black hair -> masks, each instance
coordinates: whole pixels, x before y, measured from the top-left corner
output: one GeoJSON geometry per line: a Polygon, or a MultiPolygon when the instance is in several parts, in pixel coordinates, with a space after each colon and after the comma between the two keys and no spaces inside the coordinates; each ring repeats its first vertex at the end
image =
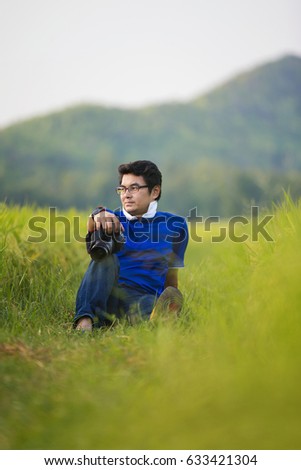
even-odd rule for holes
{"type": "MultiPolygon", "coordinates": [[[[138,160],[138,161],[122,164],[118,167],[119,177],[119,182],[121,185],[123,175],[128,174],[133,174],[136,176],[143,176],[146,183],[150,193],[154,186],[158,185],[162,188],[162,175],[157,166],[153,162],[145,160],[138,160]]],[[[161,196],[161,190],[160,193],[156,200],[159,200],[161,196]]]]}

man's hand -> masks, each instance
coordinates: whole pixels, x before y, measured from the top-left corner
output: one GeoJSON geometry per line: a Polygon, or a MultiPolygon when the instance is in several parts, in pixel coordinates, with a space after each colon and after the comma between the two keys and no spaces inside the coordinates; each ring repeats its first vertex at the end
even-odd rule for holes
{"type": "Polygon", "coordinates": [[[103,211],[94,216],[94,221],[91,215],[89,218],[87,225],[88,232],[92,232],[101,228],[108,234],[112,234],[113,232],[118,233],[125,231],[123,227],[116,215],[110,212],[103,211]]]}

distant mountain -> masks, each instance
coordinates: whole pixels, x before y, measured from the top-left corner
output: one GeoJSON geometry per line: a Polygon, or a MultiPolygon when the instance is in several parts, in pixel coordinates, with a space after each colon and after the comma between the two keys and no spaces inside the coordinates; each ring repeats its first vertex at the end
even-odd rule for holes
{"type": "Polygon", "coordinates": [[[89,208],[100,202],[116,208],[119,202],[112,190],[117,182],[116,168],[119,163],[139,159],[150,159],[156,162],[162,170],[164,180],[162,206],[186,214],[191,207],[199,206],[200,212],[227,215],[244,210],[252,202],[267,204],[279,198],[283,188],[290,189],[293,196],[301,196],[301,57],[287,56],[279,60],[256,68],[233,79],[209,93],[185,104],[173,103],[136,110],[128,110],[89,105],[82,105],[14,125],[0,132],[0,199],[19,203],[32,202],[42,205],[65,207],[89,208]]]}
{"type": "Polygon", "coordinates": [[[216,89],[211,93],[197,99],[195,103],[214,123],[214,131],[218,132],[222,141],[222,148],[227,148],[231,157],[236,159],[235,163],[248,166],[254,164],[262,168],[292,169],[291,168],[301,169],[301,58],[293,56],[288,56],[280,60],[257,68],[250,72],[242,74],[235,79],[216,89]],[[227,145],[228,136],[236,139],[227,145]],[[245,151],[241,154],[241,149],[244,145],[245,151]]]}

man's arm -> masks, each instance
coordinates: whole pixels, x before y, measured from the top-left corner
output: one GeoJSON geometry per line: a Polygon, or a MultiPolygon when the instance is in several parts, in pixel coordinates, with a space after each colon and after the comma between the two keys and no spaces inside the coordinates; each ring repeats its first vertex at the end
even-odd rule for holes
{"type": "Polygon", "coordinates": [[[166,287],[171,286],[177,288],[178,288],[178,269],[176,268],[170,268],[167,273],[164,288],[168,288],[166,287]]]}

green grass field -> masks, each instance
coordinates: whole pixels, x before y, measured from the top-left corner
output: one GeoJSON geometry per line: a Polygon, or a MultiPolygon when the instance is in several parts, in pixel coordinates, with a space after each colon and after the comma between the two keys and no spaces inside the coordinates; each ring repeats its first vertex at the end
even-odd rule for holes
{"type": "MultiPolygon", "coordinates": [[[[71,323],[76,291],[89,261],[84,244],[73,240],[64,244],[64,225],[58,222],[56,242],[30,243],[28,223],[33,216],[49,217],[47,210],[28,207],[0,207],[0,355],[1,379],[0,448],[5,449],[301,449],[301,441],[301,204],[295,204],[287,198],[281,207],[275,208],[273,220],[266,226],[274,241],[269,243],[260,236],[258,242],[235,243],[228,239],[220,243],[212,243],[210,233],[206,232],[202,243],[190,242],[186,259],[186,268],[180,272],[180,286],[185,298],[185,308],[179,321],[152,326],[146,323],[133,327],[122,324],[106,331],[96,331],[91,335],[72,331],[71,323]]],[[[76,212],[71,210],[62,214],[70,220],[75,220],[76,212]]],[[[85,215],[81,214],[81,235],[85,233],[85,215]]]]}

